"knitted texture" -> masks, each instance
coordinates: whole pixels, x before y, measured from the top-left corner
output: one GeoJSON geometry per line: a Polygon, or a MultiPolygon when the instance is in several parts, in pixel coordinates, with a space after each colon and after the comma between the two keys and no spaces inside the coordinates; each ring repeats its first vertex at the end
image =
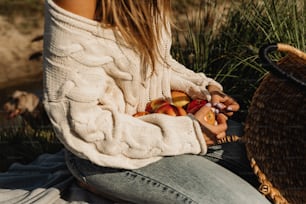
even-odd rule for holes
{"type": "Polygon", "coordinates": [[[136,118],[132,116],[136,112],[145,110],[146,103],[155,98],[170,98],[172,89],[183,91],[194,98],[205,98],[209,100],[210,96],[206,88],[209,85],[215,85],[222,88],[220,84],[202,74],[193,72],[177,62],[170,56],[171,38],[168,31],[163,32],[160,48],[162,58],[156,64],[156,70],[153,74],[150,67],[142,68],[139,55],[119,39],[120,35],[115,35],[113,29],[103,29],[99,23],[71,13],[59,7],[51,0],[47,0],[45,12],[44,55],[44,105],[58,137],[68,150],[81,157],[87,159],[99,165],[112,167],[133,169],[141,167],[158,160],[163,156],[176,155],[188,153],[195,154],[205,154],[207,150],[206,144],[198,121],[189,116],[174,117],[162,114],[152,114],[136,118]]]}

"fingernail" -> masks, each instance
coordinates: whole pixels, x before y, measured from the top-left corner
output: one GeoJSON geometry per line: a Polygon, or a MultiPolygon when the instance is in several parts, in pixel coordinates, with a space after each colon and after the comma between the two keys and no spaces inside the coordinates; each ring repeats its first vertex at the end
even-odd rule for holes
{"type": "Polygon", "coordinates": [[[210,107],[212,106],[211,103],[206,103],[205,106],[210,107]]]}
{"type": "Polygon", "coordinates": [[[225,107],[220,103],[219,103],[215,106],[219,109],[223,109],[225,107]]]}
{"type": "Polygon", "coordinates": [[[228,112],[229,111],[232,111],[233,110],[232,107],[227,107],[228,112]]]}
{"type": "Polygon", "coordinates": [[[219,109],[216,109],[214,110],[215,114],[219,114],[220,110],[219,112],[219,109]]]}

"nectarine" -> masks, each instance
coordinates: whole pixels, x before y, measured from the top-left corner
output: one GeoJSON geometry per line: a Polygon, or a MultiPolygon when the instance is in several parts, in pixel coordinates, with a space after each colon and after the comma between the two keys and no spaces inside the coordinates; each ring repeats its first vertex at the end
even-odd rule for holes
{"type": "MultiPolygon", "coordinates": [[[[193,99],[187,106],[187,110],[186,108],[187,113],[195,114],[199,109],[208,103],[208,101],[207,100],[199,99],[193,99]]],[[[205,116],[204,120],[208,123],[212,125],[215,125],[216,123],[215,113],[214,108],[211,108],[211,109],[205,116]]]]}
{"type": "Polygon", "coordinates": [[[176,116],[177,114],[175,110],[176,108],[175,106],[169,103],[167,105],[166,103],[160,106],[160,107],[156,109],[155,113],[161,113],[173,116],[176,116]]]}
{"type": "Polygon", "coordinates": [[[214,125],[216,124],[216,120],[215,113],[213,108],[211,108],[209,112],[204,116],[204,120],[209,124],[214,125]]]}
{"type": "Polygon", "coordinates": [[[182,107],[177,106],[176,108],[177,110],[176,109],[177,113],[177,116],[183,116],[187,115],[187,114],[186,110],[182,107]]]}
{"type": "Polygon", "coordinates": [[[178,107],[183,107],[191,101],[190,97],[185,93],[181,91],[173,91],[171,92],[172,102],[173,104],[178,107]]]}
{"type": "MultiPolygon", "coordinates": [[[[152,100],[153,101],[148,102],[145,108],[145,111],[141,112],[137,112],[132,116],[137,117],[152,113],[160,113],[169,115],[174,116],[183,116],[187,115],[187,113],[195,114],[198,110],[206,104],[209,102],[207,100],[197,99],[191,100],[191,98],[185,93],[181,91],[172,91],[171,94],[172,99],[172,103],[171,103],[165,99],[161,98],[152,100]]],[[[215,113],[213,109],[213,107],[207,114],[204,119],[208,123],[213,125],[216,124],[215,113]]]]}
{"type": "Polygon", "coordinates": [[[170,104],[167,100],[160,98],[162,99],[155,99],[147,103],[146,106],[145,111],[150,113],[154,113],[158,108],[166,104],[170,104]]]}
{"type": "Polygon", "coordinates": [[[196,113],[199,109],[208,103],[208,101],[207,100],[199,99],[195,99],[193,100],[188,104],[186,109],[187,113],[191,113],[192,114],[196,113]]]}

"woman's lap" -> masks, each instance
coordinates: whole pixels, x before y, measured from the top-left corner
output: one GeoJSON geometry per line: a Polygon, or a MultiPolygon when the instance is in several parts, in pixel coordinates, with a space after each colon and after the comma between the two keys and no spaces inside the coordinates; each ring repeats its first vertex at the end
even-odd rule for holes
{"type": "Polygon", "coordinates": [[[94,188],[103,195],[111,195],[110,198],[115,198],[136,203],[208,203],[212,204],[217,203],[233,203],[237,204],[242,203],[261,203],[269,203],[256,189],[240,178],[229,171],[203,157],[194,155],[184,155],[172,157],[165,157],[159,161],[142,168],[134,170],[127,170],[107,168],[97,166],[86,160],[80,159],[69,153],[67,155],[67,163],[70,170],[80,181],[94,188]]]}
{"type": "MultiPolygon", "coordinates": [[[[171,157],[166,157],[154,163],[142,168],[133,170],[128,170],[107,168],[98,166],[86,160],[80,159],[67,152],[66,159],[68,167],[75,177],[82,182],[94,188],[102,195],[110,198],[138,203],[163,203],[167,204],[172,203],[207,203],[211,204],[232,203],[236,204],[243,203],[262,204],[269,203],[253,186],[257,185],[257,180],[252,171],[246,158],[244,145],[240,143],[226,143],[228,144],[217,145],[209,148],[208,152],[205,156],[191,155],[183,155],[171,157]]],[[[242,135],[240,123],[230,122],[229,127],[228,134],[242,135]]]]}

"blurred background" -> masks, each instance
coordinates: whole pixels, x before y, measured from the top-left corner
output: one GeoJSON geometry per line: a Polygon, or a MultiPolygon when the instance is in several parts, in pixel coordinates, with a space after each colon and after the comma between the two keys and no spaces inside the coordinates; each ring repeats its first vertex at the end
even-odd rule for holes
{"type": "MultiPolygon", "coordinates": [[[[36,37],[42,35],[44,22],[43,15],[43,0],[28,1],[26,0],[0,0],[0,69],[0,102],[1,106],[11,92],[16,89],[24,89],[37,92],[40,88],[42,77],[41,59],[38,57],[32,60],[29,60],[30,56],[36,52],[42,50],[42,41],[31,42],[36,37]]],[[[0,125],[2,124],[4,115],[0,114],[0,125]]]]}
{"type": "MultiPolygon", "coordinates": [[[[172,0],[174,22],[172,55],[180,62],[196,72],[202,72],[222,83],[226,92],[234,97],[241,104],[241,111],[235,115],[234,119],[243,123],[247,115],[247,111],[251,101],[253,94],[267,70],[262,68],[258,56],[258,51],[261,46],[268,43],[279,42],[286,43],[305,51],[306,47],[306,4],[304,0],[185,0],[172,0]]],[[[54,152],[62,147],[55,138],[51,130],[44,130],[38,133],[27,128],[20,117],[13,120],[7,120],[1,107],[11,93],[15,90],[22,90],[32,92],[41,97],[42,89],[42,63],[41,59],[42,41],[41,36],[43,32],[44,20],[44,0],[0,0],[0,163],[0,171],[5,171],[12,162],[18,162],[27,163],[43,152],[54,152]]],[[[278,59],[281,55],[276,55],[272,58],[278,59]]]]}

